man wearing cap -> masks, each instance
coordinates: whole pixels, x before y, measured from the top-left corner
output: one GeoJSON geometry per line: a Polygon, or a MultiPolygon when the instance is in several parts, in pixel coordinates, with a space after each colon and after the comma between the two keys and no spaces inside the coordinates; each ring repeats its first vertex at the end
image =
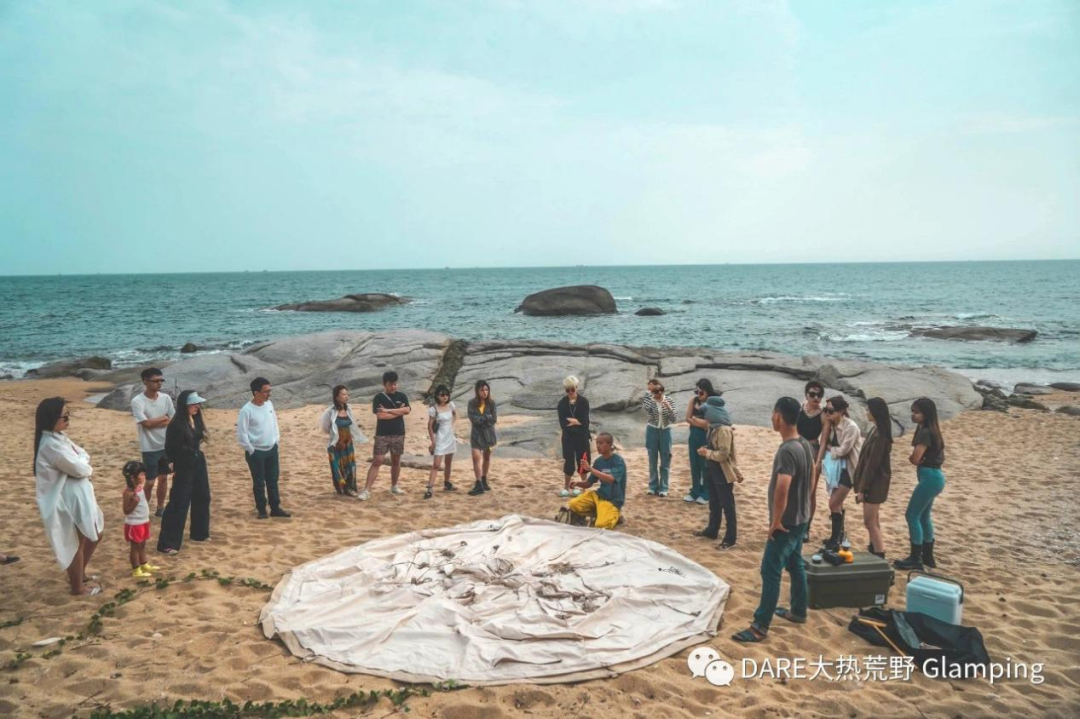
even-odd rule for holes
{"type": "MultiPolygon", "coordinates": [[[[173,400],[169,395],[161,391],[164,380],[162,370],[155,367],[142,370],[141,374],[144,390],[131,399],[131,411],[136,423],[139,443],[143,463],[146,467],[145,496],[149,502],[154,495],[155,482],[159,479],[159,466],[163,467],[166,428],[175,412],[173,400]]],[[[161,473],[157,487],[155,516],[161,518],[167,494],[167,474],[161,473]]]]}
{"type": "Polygon", "coordinates": [[[257,377],[249,384],[253,398],[240,409],[237,424],[237,438],[245,452],[245,456],[253,481],[253,492],[259,520],[271,517],[291,517],[290,513],[281,508],[278,485],[279,475],[279,465],[278,446],[280,435],[276,414],[270,398],[271,386],[267,378],[257,377]],[[267,503],[271,511],[267,515],[267,503]]]}

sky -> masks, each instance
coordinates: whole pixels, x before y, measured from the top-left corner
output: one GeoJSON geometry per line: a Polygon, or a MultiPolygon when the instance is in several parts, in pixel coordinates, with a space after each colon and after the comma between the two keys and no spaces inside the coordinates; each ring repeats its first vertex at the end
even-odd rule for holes
{"type": "Polygon", "coordinates": [[[660,264],[1080,258],[1080,4],[1076,0],[940,1],[499,0],[330,2],[97,0],[90,2],[0,0],[0,275],[22,274],[660,264]]]}

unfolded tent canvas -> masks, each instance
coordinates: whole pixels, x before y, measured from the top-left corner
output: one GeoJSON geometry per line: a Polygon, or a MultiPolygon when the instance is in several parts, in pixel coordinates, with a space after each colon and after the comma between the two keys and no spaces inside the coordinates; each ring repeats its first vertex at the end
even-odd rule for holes
{"type": "Polygon", "coordinates": [[[663,545],[630,535],[511,515],[501,518],[377,539],[299,566],[284,576],[259,616],[267,638],[279,637],[296,656],[341,670],[415,682],[455,681],[475,685],[570,682],[610,676],[643,666],[709,640],[717,631],[730,586],[707,569],[663,545]]]}

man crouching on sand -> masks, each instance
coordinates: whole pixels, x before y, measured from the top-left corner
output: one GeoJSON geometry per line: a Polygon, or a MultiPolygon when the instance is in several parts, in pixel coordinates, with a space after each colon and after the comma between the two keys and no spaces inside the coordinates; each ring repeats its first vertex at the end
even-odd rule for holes
{"type": "Polygon", "coordinates": [[[618,523],[625,498],[626,484],[626,466],[624,461],[614,450],[612,434],[604,432],[599,434],[596,439],[597,452],[601,455],[591,466],[583,456],[581,463],[581,473],[589,473],[586,480],[572,482],[569,486],[584,489],[591,488],[599,480],[600,486],[596,491],[583,493],[569,502],[568,507],[571,512],[579,516],[596,515],[595,527],[602,529],[614,529],[618,523]]]}

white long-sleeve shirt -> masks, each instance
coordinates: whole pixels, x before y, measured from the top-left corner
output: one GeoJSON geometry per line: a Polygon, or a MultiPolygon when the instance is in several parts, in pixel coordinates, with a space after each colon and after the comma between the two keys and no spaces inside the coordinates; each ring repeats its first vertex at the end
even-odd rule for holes
{"type": "Polygon", "coordinates": [[[280,434],[275,411],[272,402],[268,400],[259,407],[250,401],[240,409],[237,424],[237,437],[240,444],[249,455],[256,450],[266,451],[272,449],[279,442],[280,434]]]}
{"type": "Polygon", "coordinates": [[[46,533],[61,568],[66,569],[71,565],[79,546],[79,533],[93,541],[98,540],[104,528],[104,516],[98,505],[90,478],[93,473],[88,454],[61,432],[44,431],[42,436],[35,465],[37,501],[46,533]]]}

